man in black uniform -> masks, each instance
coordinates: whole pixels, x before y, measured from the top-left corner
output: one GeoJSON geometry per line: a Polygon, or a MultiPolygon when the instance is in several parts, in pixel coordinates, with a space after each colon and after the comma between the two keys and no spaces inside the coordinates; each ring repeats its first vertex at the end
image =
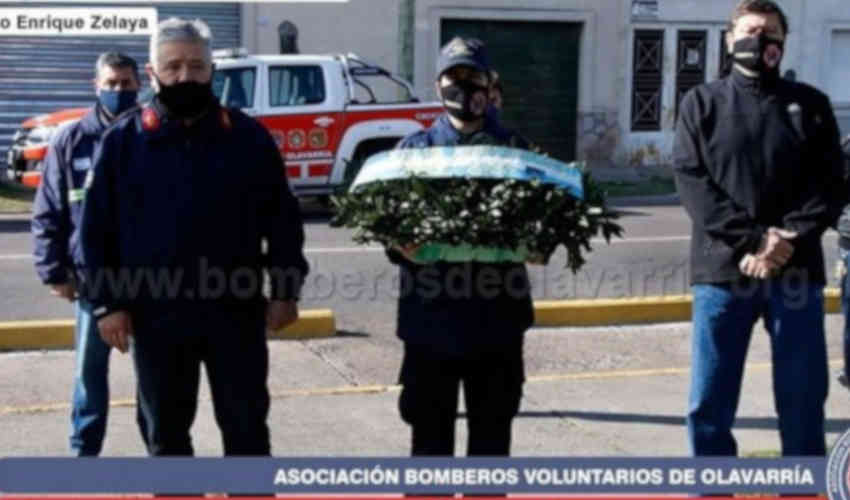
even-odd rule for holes
{"type": "MultiPolygon", "coordinates": [[[[455,421],[457,416],[459,384],[463,382],[469,433],[467,451],[469,455],[509,455],[512,420],[518,411],[524,379],[522,350],[524,333],[534,321],[527,274],[524,264],[437,263],[422,266],[409,260],[414,249],[388,251],[391,261],[400,266],[402,292],[399,299],[397,334],[405,343],[400,378],[403,388],[399,403],[402,419],[412,426],[412,455],[453,455],[455,446],[455,421]],[[492,294],[480,286],[483,278],[494,285],[492,294]]],[[[490,73],[484,46],[480,41],[455,38],[442,49],[438,63],[437,91],[446,110],[429,129],[412,134],[401,141],[398,148],[423,148],[435,146],[496,145],[527,148],[527,143],[519,136],[503,129],[487,111],[490,73]]]]}
{"type": "Polygon", "coordinates": [[[824,407],[828,386],[823,300],[825,274],[821,235],[836,218],[842,174],[837,125],[827,96],[811,87],[780,78],[779,70],[789,23],[776,3],[766,0],[745,0],[736,7],[726,41],[735,64],[729,76],[691,90],[682,100],[673,153],[674,170],[681,199],[692,220],[691,267],[694,300],[691,392],[687,420],[692,450],[695,455],[736,455],[737,447],[731,430],[737,408],[746,353],[755,321],[762,316],[771,341],[775,398],[783,455],[824,455],[824,407]]]}
{"type": "Polygon", "coordinates": [[[267,386],[268,356],[265,331],[287,325],[297,318],[297,298],[308,267],[302,251],[304,235],[297,201],[290,192],[280,152],[264,127],[239,111],[221,108],[211,90],[212,66],[209,29],[200,21],[169,19],[160,23],[151,41],[151,62],[146,69],[158,93],[150,104],[119,119],[106,133],[94,164],[94,179],[84,207],[82,234],[84,257],[89,273],[88,292],[103,340],[126,353],[132,337],[141,412],[147,425],[148,449],[151,455],[191,455],[193,451],[189,432],[196,411],[201,361],[205,364],[211,388],[216,420],[221,430],[226,455],[269,455],[270,441],[266,420],[270,402],[267,386]],[[267,302],[263,295],[264,269],[271,277],[271,300],[267,302]]]}

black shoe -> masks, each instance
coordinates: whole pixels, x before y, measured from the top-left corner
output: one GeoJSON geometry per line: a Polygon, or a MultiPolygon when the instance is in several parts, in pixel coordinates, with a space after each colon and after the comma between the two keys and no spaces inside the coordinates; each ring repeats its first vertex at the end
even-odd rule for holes
{"type": "Polygon", "coordinates": [[[850,380],[848,380],[848,376],[845,370],[838,374],[837,381],[839,381],[837,382],[846,388],[850,388],[850,380]]]}

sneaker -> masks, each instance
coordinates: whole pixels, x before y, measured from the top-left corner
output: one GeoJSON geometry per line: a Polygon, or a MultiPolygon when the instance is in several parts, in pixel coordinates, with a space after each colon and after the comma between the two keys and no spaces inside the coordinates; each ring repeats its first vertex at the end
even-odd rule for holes
{"type": "Polygon", "coordinates": [[[838,375],[837,380],[840,384],[846,388],[850,388],[850,380],[848,380],[848,377],[847,372],[843,371],[838,375]]]}

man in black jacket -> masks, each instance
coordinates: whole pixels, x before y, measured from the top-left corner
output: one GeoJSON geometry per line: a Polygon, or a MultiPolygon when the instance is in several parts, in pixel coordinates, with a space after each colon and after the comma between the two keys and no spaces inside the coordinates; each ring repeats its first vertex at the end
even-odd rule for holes
{"type": "Polygon", "coordinates": [[[825,274],[821,235],[837,216],[837,189],[841,181],[841,162],[837,126],[828,98],[810,86],[781,79],[778,73],[788,28],[786,16],[772,0],[744,0],[736,7],[726,41],[734,62],[732,72],[725,78],[693,89],[682,99],[673,155],[675,176],[682,201],[693,222],[691,269],[694,300],[691,392],[687,419],[692,452],[697,455],[736,455],[737,447],[731,430],[737,408],[746,353],[755,321],[762,316],[772,345],[775,398],[784,455],[824,455],[824,406],[828,385],[823,309],[825,274]]]}
{"type": "MultiPolygon", "coordinates": [[[[400,266],[401,292],[398,304],[398,334],[405,346],[400,378],[403,388],[399,402],[401,417],[412,427],[412,455],[454,455],[459,385],[463,382],[468,428],[468,455],[509,455],[512,421],[518,411],[524,382],[523,335],[534,321],[527,273],[524,264],[443,263],[424,265],[409,260],[412,249],[388,251],[391,261],[400,266]]],[[[489,103],[489,66],[483,43],[478,40],[455,38],[442,49],[438,62],[437,90],[446,111],[428,129],[414,133],[401,141],[398,148],[425,148],[435,146],[497,145],[528,149],[528,144],[521,137],[501,127],[487,108],[489,103]]]]}

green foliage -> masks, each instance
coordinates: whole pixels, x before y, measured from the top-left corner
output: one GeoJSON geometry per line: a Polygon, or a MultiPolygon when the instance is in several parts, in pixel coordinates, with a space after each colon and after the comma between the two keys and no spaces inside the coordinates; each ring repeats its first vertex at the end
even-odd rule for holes
{"type": "Polygon", "coordinates": [[[591,238],[599,234],[607,241],[622,234],[622,229],[616,222],[617,214],[605,209],[605,192],[583,171],[584,200],[577,200],[561,188],[534,180],[530,181],[467,178],[425,179],[414,177],[389,181],[380,181],[361,186],[355,192],[332,197],[336,213],[330,225],[355,229],[354,241],[363,244],[377,242],[387,246],[403,247],[437,242],[452,245],[469,244],[479,246],[513,249],[525,248],[546,263],[559,245],[566,246],[568,258],[565,266],[576,272],[585,262],[584,254],[591,251],[591,238]]]}

